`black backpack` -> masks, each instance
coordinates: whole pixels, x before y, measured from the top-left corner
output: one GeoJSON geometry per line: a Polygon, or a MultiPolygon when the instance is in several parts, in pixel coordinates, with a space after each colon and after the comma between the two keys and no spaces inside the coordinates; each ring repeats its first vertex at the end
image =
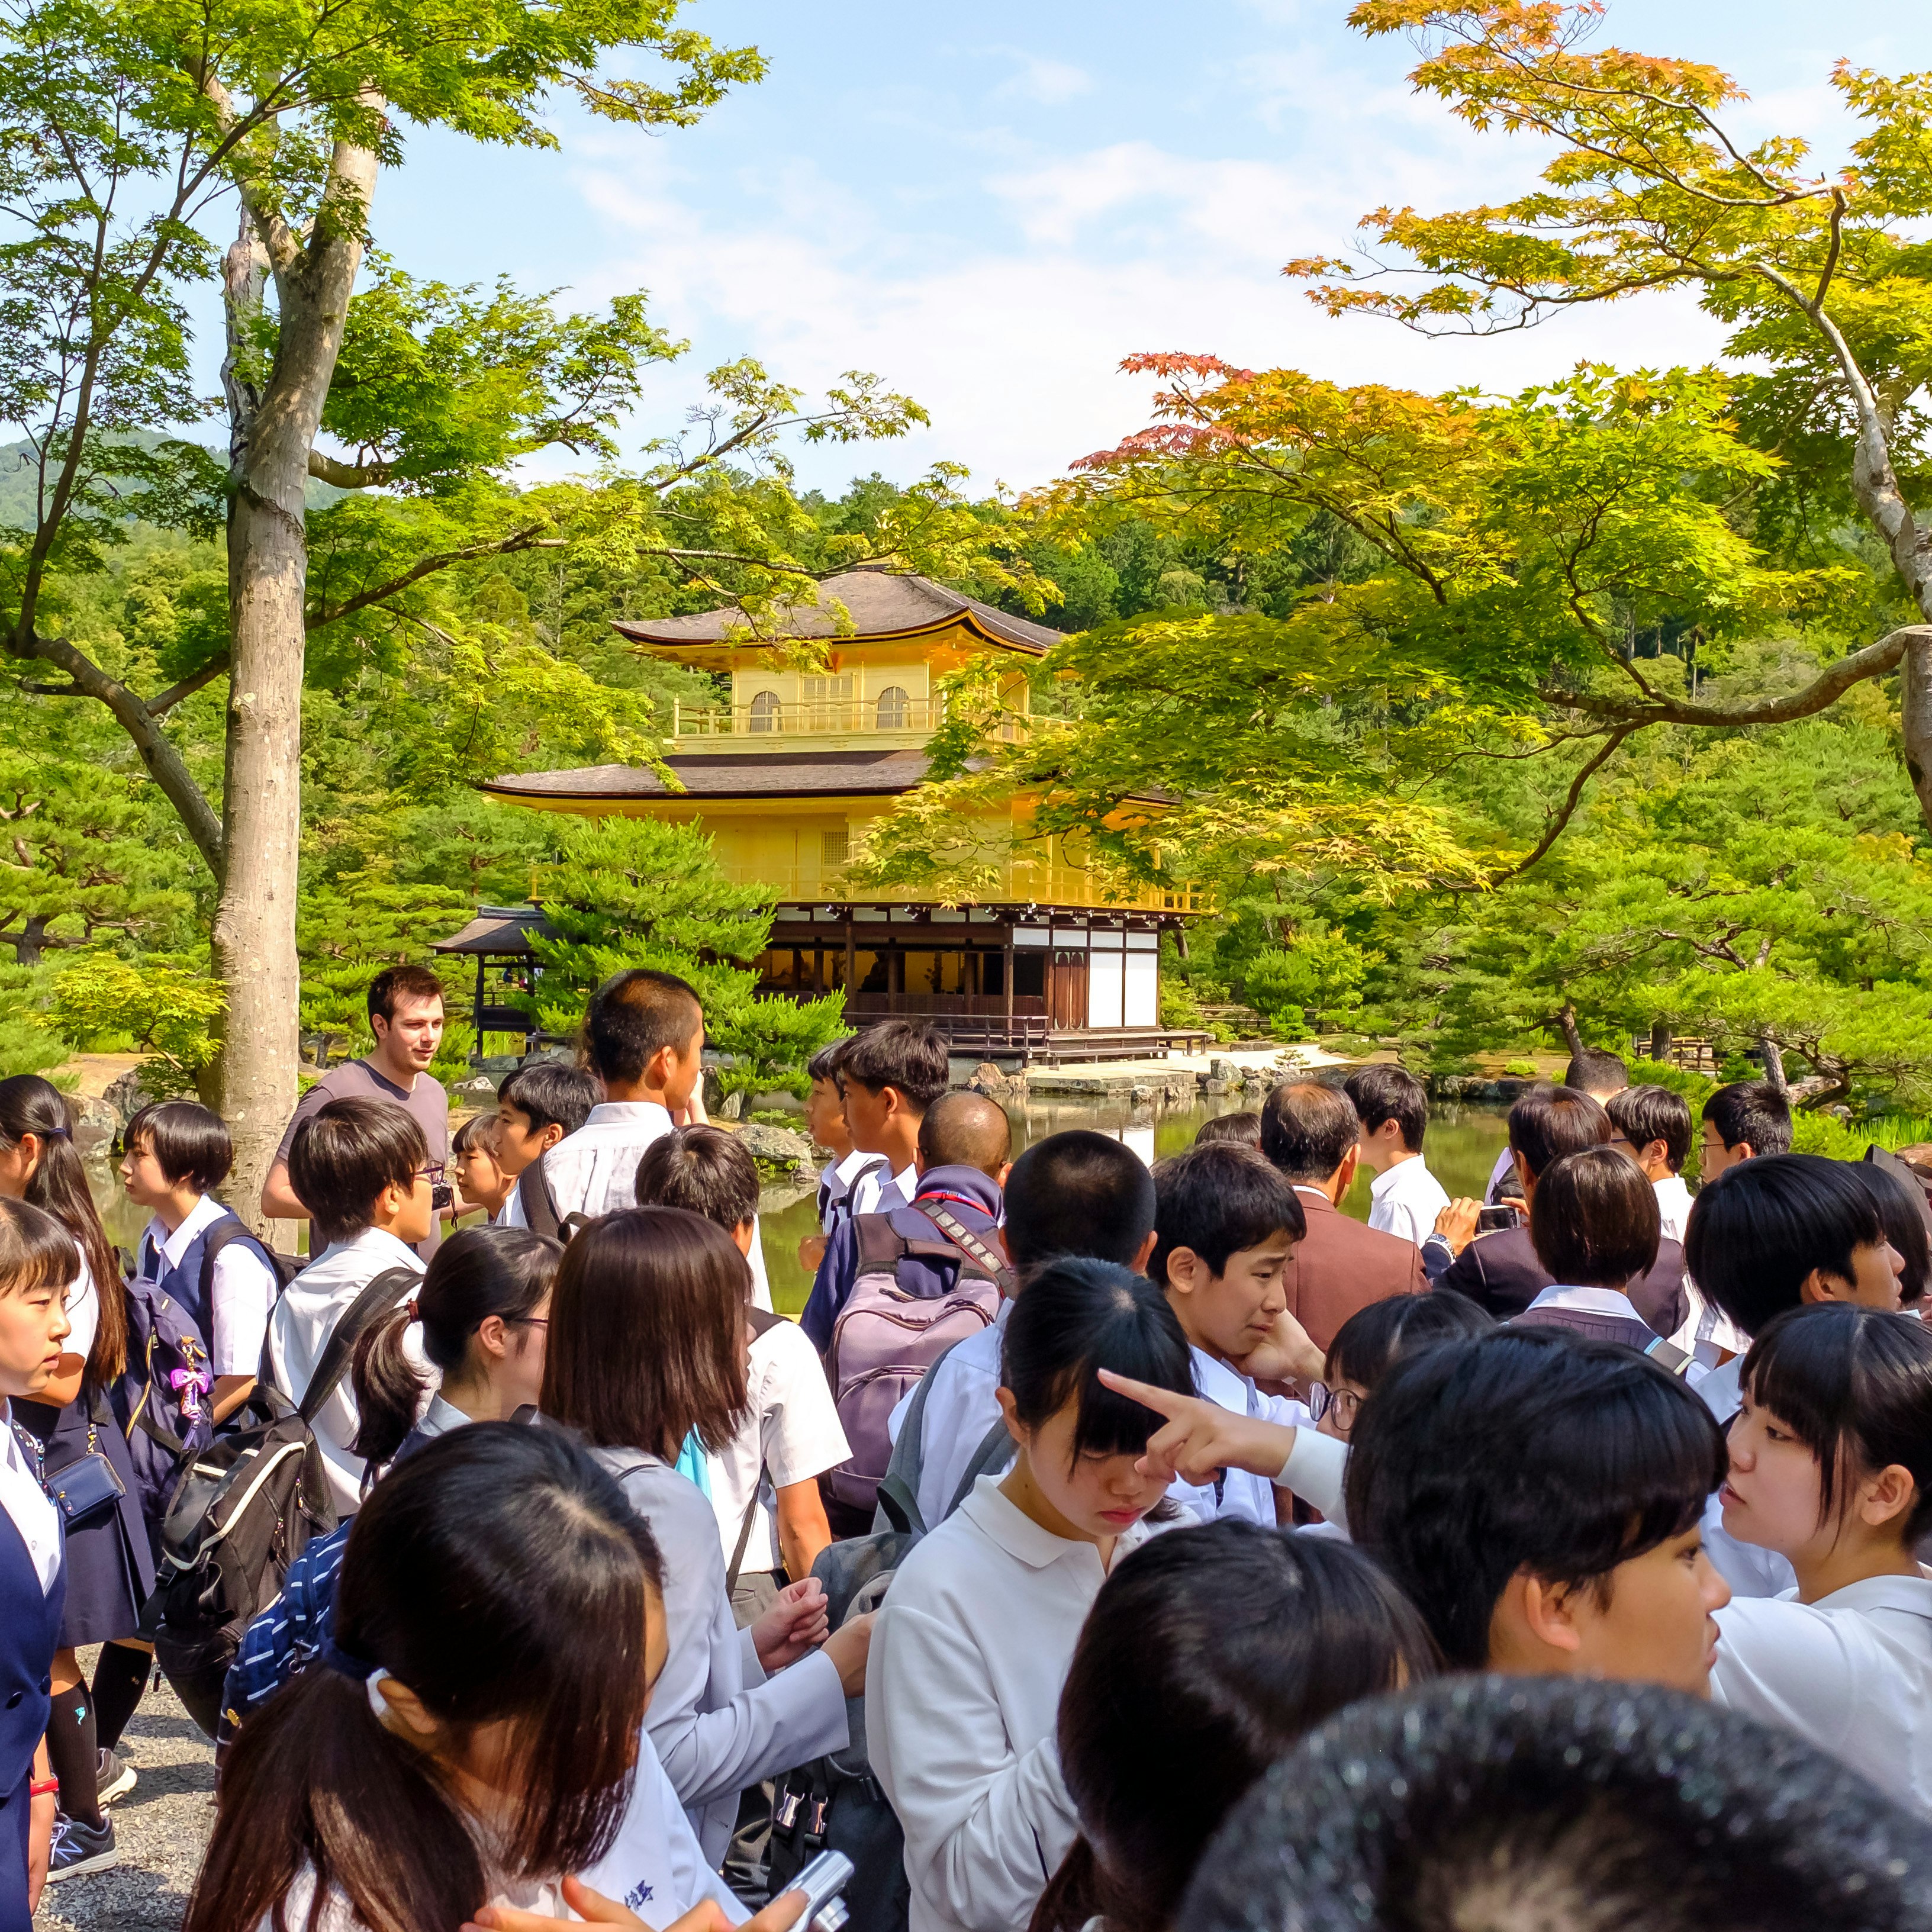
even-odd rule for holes
{"type": "Polygon", "coordinates": [[[518,1180],[518,1194],[527,1227],[532,1231],[567,1244],[578,1232],[592,1224],[596,1218],[578,1211],[560,1216],[554,1192],[545,1174],[542,1156],[524,1168],[518,1180]]]}
{"type": "Polygon", "coordinates": [[[387,1270],[368,1282],[336,1323],[300,1403],[293,1402],[268,1378],[266,1343],[262,1375],[247,1400],[224,1420],[207,1445],[184,1460],[167,1504],[156,1586],[144,1616],[142,1633],[154,1640],[157,1661],[197,1725],[212,1739],[220,1719],[222,1687],[250,1622],[280,1594],[289,1567],[312,1538],[336,1527],[337,1514],[311,1421],[346,1372],[355,1340],[421,1280],[415,1270],[387,1270]]]}

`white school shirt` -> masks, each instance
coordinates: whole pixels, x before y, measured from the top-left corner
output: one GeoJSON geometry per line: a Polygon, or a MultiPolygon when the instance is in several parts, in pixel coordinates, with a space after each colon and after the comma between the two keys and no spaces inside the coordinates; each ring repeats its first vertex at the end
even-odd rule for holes
{"type": "Polygon", "coordinates": [[[722,1864],[735,1826],[742,1790],[848,1744],[850,1731],[842,1684],[835,1664],[818,1651],[768,1678],[757,1656],[751,1630],[736,1628],[726,1592],[717,1520],[700,1489],[659,1459],[637,1450],[595,1448],[592,1453],[618,1480],[633,1508],[649,1522],[662,1553],[669,1655],[651,1700],[646,1726],[710,1867],[722,1864]]]}
{"type": "Polygon", "coordinates": [[[1484,1199],[1486,1202],[1492,1203],[1496,1201],[1497,1186],[1512,1172],[1514,1164],[1514,1153],[1507,1143],[1497,1158],[1485,1190],[1484,1199]]]}
{"type": "Polygon", "coordinates": [[[45,1596],[62,1570],[62,1540],[58,1510],[41,1484],[36,1468],[11,1426],[10,1403],[0,1398],[0,1507],[21,1536],[45,1596]]]}
{"type": "MultiPolygon", "coordinates": [[[[656,1102],[604,1102],[593,1107],[578,1131],[566,1136],[540,1156],[542,1175],[549,1185],[560,1220],[574,1212],[595,1218],[636,1206],[635,1183],[638,1162],[649,1146],[674,1127],[668,1111],[656,1102]]],[[[760,1226],[755,1216],[748,1264],[752,1275],[754,1305],[769,1311],[772,1305],[760,1226]]],[[[520,1189],[512,1189],[494,1226],[527,1227],[520,1189]]]]}
{"type": "MultiPolygon", "coordinates": [[[[249,1246],[236,1240],[225,1246],[214,1259],[210,1290],[213,1333],[207,1337],[211,1372],[215,1376],[256,1374],[268,1318],[280,1284],[273,1270],[249,1246]]],[[[172,1234],[158,1215],[151,1218],[140,1242],[140,1279],[154,1283],[178,1264],[196,1238],[230,1211],[212,1196],[202,1195],[172,1234]]]]}
{"type": "MultiPolygon", "coordinates": [[[[572,1916],[562,1901],[560,1889],[552,1883],[528,1880],[507,1881],[485,1868],[485,1883],[489,1888],[488,1904],[507,1905],[542,1916],[562,1920],[572,1916]]],[[[308,1928],[315,1888],[314,1868],[304,1861],[292,1878],[281,1901],[287,1927],[308,1928]]],[[[316,1932],[361,1932],[364,1923],[356,1917],[346,1894],[339,1886],[332,1885],[314,1922],[316,1932]]],[[[256,1924],[253,1932],[275,1932],[275,1911],[272,1904],[256,1924]]]]}
{"type": "Polygon", "coordinates": [[[1631,1321],[1647,1329],[1648,1326],[1624,1292],[1600,1286],[1552,1284],[1540,1291],[1524,1312],[1526,1315],[1540,1308],[1553,1308],[1631,1321]]]}
{"type": "Polygon", "coordinates": [[[1418,1154],[1395,1163],[1372,1179],[1368,1226],[1412,1242],[1419,1249],[1434,1229],[1438,1216],[1450,1198],[1418,1154]]]}
{"type": "Polygon", "coordinates": [[[1652,1184],[1660,1210],[1662,1237],[1682,1244],[1693,1198],[1688,1186],[1680,1175],[1671,1174],[1652,1184]]]}
{"type": "Polygon", "coordinates": [[[1784,1726],[1841,1760],[1922,1817],[1932,1810],[1932,1579],[1922,1575],[1875,1577],[1848,1586],[1807,1606],[1797,1602],[1795,1591],[1771,1600],[1736,1600],[1716,1612],[1720,1636],[1711,1682],[1713,1700],[1766,1722],[1784,1726]]]}
{"type": "MultiPolygon", "coordinates": [[[[874,1628],[868,1666],[867,1743],[870,1764],[905,1831],[904,1864],[910,1885],[910,1932],[1011,1932],[1022,1927],[1078,1831],[1077,1817],[1061,1778],[1054,1733],[1060,1694],[1081,1628],[1105,1576],[1095,1544],[1058,1538],[1034,1522],[999,1492],[999,1478],[983,1476],[958,1511],[914,1546],[897,1572],[874,1628]]],[[[1116,1564],[1156,1528],[1142,1522],[1118,1539],[1116,1564]]]]}
{"type": "Polygon", "coordinates": [[[884,1214],[894,1208],[910,1206],[918,1191],[919,1176],[916,1162],[913,1162],[880,1185],[878,1196],[870,1211],[884,1214]]]}
{"type": "Polygon", "coordinates": [[[728,1569],[745,1528],[746,1511],[758,1496],[740,1575],[774,1571],[782,1564],[776,1514],[776,1490],[811,1480],[846,1461],[851,1454],[818,1352],[795,1321],[782,1318],[751,1341],[747,1371],[748,1404],[744,1420],[730,1442],[709,1461],[711,1497],[728,1569]]]}
{"type": "Polygon", "coordinates": [[[639,1737],[638,1754],[625,1813],[610,1851],[580,1876],[584,1884],[603,1896],[616,1900],[650,1924],[667,1925],[707,1899],[715,1901],[731,1925],[742,1925],[751,1916],[706,1860],[685,1810],[662,1766],[647,1727],[639,1737]]]}
{"type": "MultiPolygon", "coordinates": [[[[419,1281],[425,1266],[416,1250],[386,1231],[370,1227],[346,1241],[330,1244],[298,1274],[276,1304],[268,1324],[269,1364],[278,1386],[298,1402],[304,1395],[335,1324],[368,1283],[391,1268],[406,1270],[419,1281]]],[[[364,1462],[350,1451],[360,1424],[351,1377],[346,1372],[311,1423],[326,1466],[339,1517],[352,1516],[359,1508],[364,1462]]],[[[412,1322],[405,1332],[404,1352],[413,1365],[434,1376],[422,1351],[420,1325],[412,1322]]],[[[414,1292],[413,1282],[400,1288],[397,1301],[406,1300],[414,1292]]]]}
{"type": "Polygon", "coordinates": [[[826,1207],[820,1217],[821,1230],[829,1236],[842,1221],[859,1214],[877,1211],[878,1197],[886,1178],[884,1157],[855,1149],[821,1169],[820,1184],[826,1191],[826,1207]]]}
{"type": "MultiPolygon", "coordinates": [[[[1304,1404],[1291,1399],[1263,1394],[1252,1380],[1198,1346],[1191,1349],[1196,1389],[1204,1398],[1235,1414],[1297,1428],[1312,1432],[1315,1418],[1304,1404]]],[[[1231,1468],[1224,1472],[1218,1494],[1213,1482],[1196,1487],[1178,1480],[1168,1490],[1168,1496],[1190,1509],[1203,1522],[1233,1516],[1273,1528],[1276,1524],[1274,1481],[1231,1468]]]]}

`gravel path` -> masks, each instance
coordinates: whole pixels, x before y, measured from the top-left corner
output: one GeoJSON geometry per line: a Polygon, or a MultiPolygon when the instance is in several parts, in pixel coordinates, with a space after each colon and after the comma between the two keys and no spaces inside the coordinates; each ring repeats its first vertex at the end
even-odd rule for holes
{"type": "MultiPolygon", "coordinates": [[[[110,1808],[122,1860],[117,1868],[68,1880],[44,1889],[34,1932],[179,1932],[190,1889],[213,1820],[214,1752],[165,1682],[159,1690],[150,1690],[132,1719],[119,1750],[139,1774],[136,1787],[110,1808]]],[[[91,1678],[95,1653],[86,1650],[82,1660],[91,1678]]]]}

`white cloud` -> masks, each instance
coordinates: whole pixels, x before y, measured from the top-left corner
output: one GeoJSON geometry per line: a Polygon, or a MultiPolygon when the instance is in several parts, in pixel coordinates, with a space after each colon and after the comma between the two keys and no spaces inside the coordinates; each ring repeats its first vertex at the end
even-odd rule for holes
{"type": "Polygon", "coordinates": [[[988,50],[1015,61],[1017,70],[993,90],[994,98],[1024,100],[1048,106],[1058,105],[1093,91],[1094,77],[1084,68],[1066,62],[1036,56],[1016,48],[1004,47],[988,50]]]}

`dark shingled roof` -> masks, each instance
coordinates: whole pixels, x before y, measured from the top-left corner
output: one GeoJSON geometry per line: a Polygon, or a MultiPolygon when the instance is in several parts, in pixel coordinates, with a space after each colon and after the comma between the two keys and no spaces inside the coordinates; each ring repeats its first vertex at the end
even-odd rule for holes
{"type": "MultiPolygon", "coordinates": [[[[666,760],[692,800],[897,794],[919,784],[929,766],[926,753],[912,750],[862,750],[680,758],[666,760]]],[[[567,770],[506,775],[488,782],[481,789],[500,797],[532,800],[676,797],[649,768],[604,765],[567,770]]]]}
{"type": "MultiPolygon", "coordinates": [[[[855,639],[897,634],[934,627],[963,616],[989,641],[1036,655],[1063,642],[1063,634],[996,608],[920,576],[873,567],[842,573],[821,583],[818,603],[796,604],[767,634],[804,638],[830,638],[838,633],[831,599],[843,602],[850,616],[855,639]]],[[[743,614],[734,605],[682,616],[615,623],[618,632],[638,642],[670,646],[716,643],[746,628],[743,614]]]]}
{"type": "Polygon", "coordinates": [[[532,907],[507,908],[479,906],[477,915],[456,934],[431,944],[430,950],[442,953],[481,954],[494,956],[530,955],[530,937],[533,933],[549,939],[558,936],[539,910],[532,907]]]}

